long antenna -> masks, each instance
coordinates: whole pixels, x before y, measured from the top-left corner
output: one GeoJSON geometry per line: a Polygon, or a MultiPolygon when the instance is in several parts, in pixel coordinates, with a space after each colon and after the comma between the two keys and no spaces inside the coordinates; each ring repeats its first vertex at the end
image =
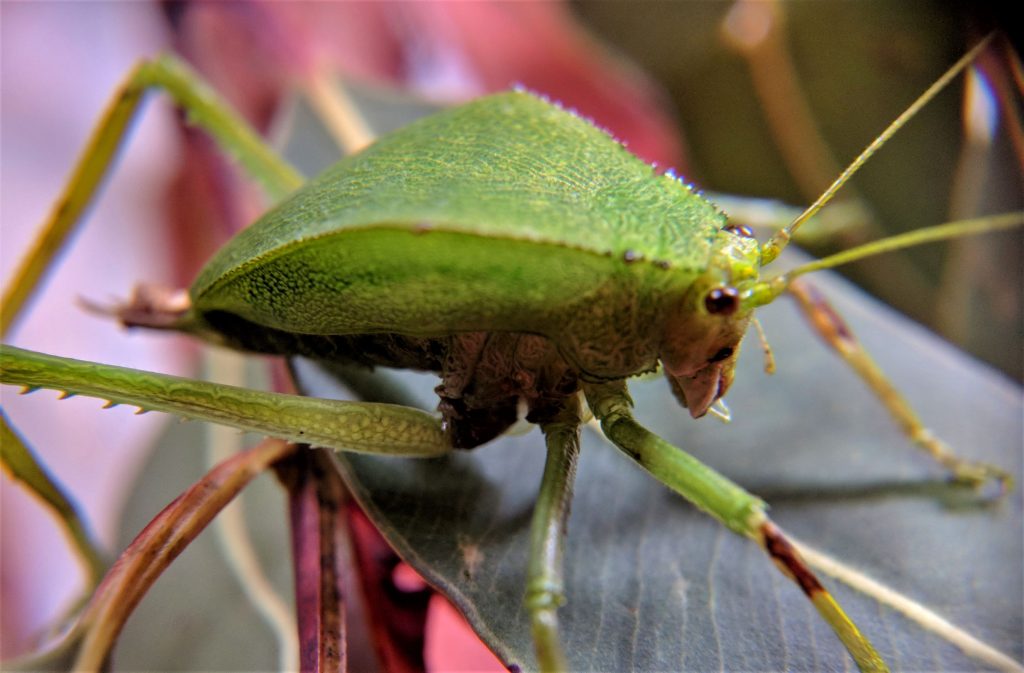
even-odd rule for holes
{"type": "Polygon", "coordinates": [[[807,220],[818,212],[876,151],[882,147],[893,135],[954,78],[974,60],[977,56],[994,38],[995,33],[991,33],[961,58],[922,94],[879,135],[859,155],[821,195],[818,199],[789,225],[775,233],[761,248],[762,266],[767,265],[775,259],[788,244],[795,230],[807,220]]]}
{"type": "Polygon", "coordinates": [[[1024,225],[1024,211],[1020,211],[953,222],[917,230],[871,242],[804,264],[773,278],[755,284],[742,299],[745,308],[752,308],[770,303],[783,292],[796,277],[815,271],[832,268],[878,254],[933,242],[1009,229],[1024,225]]]}

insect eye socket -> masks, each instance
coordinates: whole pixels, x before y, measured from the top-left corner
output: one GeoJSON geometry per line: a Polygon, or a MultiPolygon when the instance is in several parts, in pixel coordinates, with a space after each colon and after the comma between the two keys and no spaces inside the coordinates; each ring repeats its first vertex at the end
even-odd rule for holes
{"type": "Polygon", "coordinates": [[[724,227],[724,230],[743,238],[754,238],[754,233],[752,229],[745,225],[733,224],[729,224],[724,227]]]}
{"type": "Polygon", "coordinates": [[[704,301],[706,310],[711,314],[727,316],[735,313],[739,306],[739,297],[736,288],[725,286],[712,289],[705,297],[704,301]]]}

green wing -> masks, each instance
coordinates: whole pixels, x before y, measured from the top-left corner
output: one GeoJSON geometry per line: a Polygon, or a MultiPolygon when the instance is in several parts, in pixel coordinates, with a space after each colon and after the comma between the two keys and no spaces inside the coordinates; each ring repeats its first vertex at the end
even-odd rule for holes
{"type": "Polygon", "coordinates": [[[715,234],[724,224],[724,216],[675,178],[659,174],[589,122],[527,93],[512,92],[485,98],[429,117],[381,139],[364,151],[340,162],[235,238],[205,268],[192,290],[197,310],[231,310],[262,324],[311,333],[396,331],[422,333],[487,329],[547,330],[546,325],[582,300],[619,303],[660,293],[666,284],[683,286],[706,265],[715,234]]]}

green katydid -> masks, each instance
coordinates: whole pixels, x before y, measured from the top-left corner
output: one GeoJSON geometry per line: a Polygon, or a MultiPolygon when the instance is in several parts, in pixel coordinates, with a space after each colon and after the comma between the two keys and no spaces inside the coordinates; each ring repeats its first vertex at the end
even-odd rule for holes
{"type": "MultiPolygon", "coordinates": [[[[451,357],[457,348],[481,350],[471,335],[463,344],[444,343],[447,335],[467,330],[543,334],[557,347],[518,337],[495,348],[525,348],[520,358],[539,357],[540,366],[522,371],[548,383],[493,390],[472,405],[456,381],[466,365],[456,361],[446,380],[448,435],[455,444],[474,445],[503,430],[514,413],[505,402],[510,398],[530,397],[533,417],[546,426],[556,459],[560,444],[572,445],[572,401],[581,386],[597,414],[635,457],[665,480],[679,467],[661,462],[681,455],[633,441],[641,431],[628,420],[621,391],[603,379],[618,380],[651,368],[660,357],[694,415],[701,415],[727,388],[738,343],[753,305],[769,301],[778,286],[756,281],[759,248],[753,240],[725,229],[718,213],[668,177],[656,176],[587,124],[524,94],[511,94],[464,107],[385,139],[365,155],[341,166],[265,219],[264,230],[319,208],[315,190],[350,189],[349,202],[369,198],[371,215],[396,226],[352,232],[355,238],[368,233],[358,258],[345,260],[363,279],[391,273],[433,278],[431,285],[401,280],[429,291],[410,306],[387,306],[387,294],[354,295],[353,303],[367,305],[366,314],[344,313],[322,327],[311,328],[310,319],[328,318],[330,304],[315,292],[322,269],[300,279],[276,266],[284,253],[259,249],[258,234],[247,234],[214,261],[197,283],[188,317],[170,316],[174,326],[263,351],[279,345],[320,356],[329,348],[374,364],[413,364],[422,368],[442,369],[433,351],[451,357]],[[414,152],[439,131],[466,144],[452,149],[478,157],[492,135],[508,143],[497,156],[520,157],[528,135],[548,132],[562,159],[538,161],[539,174],[497,171],[486,184],[493,186],[508,178],[507,193],[466,190],[457,203],[415,199],[454,177],[445,173],[383,173],[396,176],[404,190],[383,193],[376,203],[361,190],[360,171],[367,175],[414,152]],[[678,209],[679,219],[693,225],[679,250],[642,227],[627,231],[613,249],[606,234],[568,225],[569,221],[604,222],[611,231],[620,223],[578,205],[618,204],[646,193],[662,213],[678,209]],[[615,324],[649,325],[665,316],[681,316],[679,323],[656,334],[640,329],[614,354],[618,329],[600,335],[588,307],[620,313],[615,324]],[[294,297],[280,303],[262,289],[275,278],[311,290],[312,313],[293,315],[294,297]],[[507,282],[518,274],[550,282],[537,283],[562,294],[531,298],[527,288],[507,282]],[[440,269],[480,283],[460,301],[440,269]],[[566,183],[539,202],[524,202],[522,195],[561,179],[566,183]],[[604,177],[586,172],[587,162],[578,162],[578,146],[593,151],[604,177]],[[237,325],[269,319],[277,331],[254,336],[237,325]],[[480,271],[479,260],[507,265],[497,283],[480,271]],[[563,228],[534,228],[537,216],[556,212],[563,228]],[[582,296],[608,279],[616,280],[604,299],[582,296]],[[480,312],[481,297],[505,302],[497,313],[480,312]],[[336,340],[289,336],[288,331],[343,336],[336,340]],[[431,325],[446,297],[453,316],[431,325]],[[344,334],[399,334],[397,338],[347,339],[344,334]],[[630,305],[616,291],[652,298],[630,305]],[[264,304],[238,301],[239,296],[271,298],[264,304]],[[399,315],[399,323],[376,322],[391,311],[399,315]],[[558,304],[545,316],[536,309],[539,304],[558,304]],[[395,260],[393,253],[404,246],[411,254],[395,260]],[[435,245],[428,260],[421,249],[435,245]],[[691,303],[680,311],[681,296],[691,303]],[[388,254],[373,257],[385,245],[388,254]],[[631,180],[638,189],[623,188],[631,180]]],[[[708,472],[691,484],[685,474],[674,484],[739,532],[761,539],[777,558],[789,559],[785,547],[759,516],[760,504],[708,472]]],[[[797,565],[789,565],[858,654],[862,668],[878,665],[870,651],[797,565]]],[[[531,597],[538,623],[550,618],[558,597],[549,580],[560,572],[551,565],[538,562],[531,597]]],[[[557,661],[554,631],[540,628],[541,654],[557,661]]],[[[315,261],[327,248],[296,245],[297,253],[315,261]]],[[[345,254],[352,244],[345,235],[344,245],[324,254],[345,254]]],[[[125,311],[127,321],[142,324],[149,320],[125,311]]],[[[304,224],[337,224],[334,215],[304,224]]],[[[443,450],[434,438],[427,451],[443,450]]],[[[548,525],[561,516],[556,506],[548,525]]]]}

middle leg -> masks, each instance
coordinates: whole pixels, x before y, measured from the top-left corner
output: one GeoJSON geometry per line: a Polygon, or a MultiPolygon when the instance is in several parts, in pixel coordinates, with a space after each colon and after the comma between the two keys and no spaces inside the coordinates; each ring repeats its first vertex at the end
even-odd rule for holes
{"type": "Polygon", "coordinates": [[[574,395],[565,399],[564,403],[554,417],[540,424],[546,440],[547,454],[544,472],[531,526],[529,567],[525,603],[531,619],[531,629],[540,670],[546,673],[569,670],[558,637],[557,609],[564,603],[563,586],[563,560],[564,542],[580,445],[580,405],[578,396],[574,395]]]}

